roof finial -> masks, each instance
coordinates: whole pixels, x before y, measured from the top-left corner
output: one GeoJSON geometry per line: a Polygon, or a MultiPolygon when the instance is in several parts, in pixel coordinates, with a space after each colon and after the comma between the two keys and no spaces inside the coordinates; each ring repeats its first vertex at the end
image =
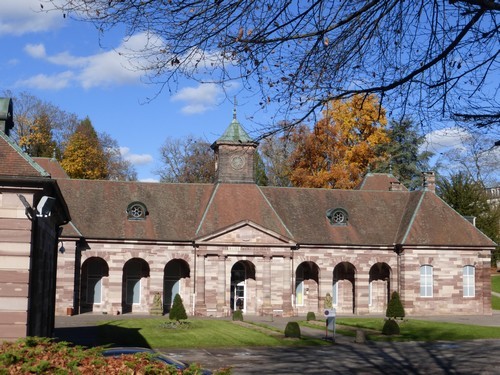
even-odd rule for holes
{"type": "Polygon", "coordinates": [[[236,120],[237,118],[237,99],[235,95],[234,97],[234,101],[233,116],[233,120],[236,120]]]}

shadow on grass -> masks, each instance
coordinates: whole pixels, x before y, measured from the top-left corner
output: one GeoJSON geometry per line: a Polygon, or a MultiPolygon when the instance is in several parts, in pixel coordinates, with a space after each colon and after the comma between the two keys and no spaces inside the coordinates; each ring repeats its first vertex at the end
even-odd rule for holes
{"type": "Polygon", "coordinates": [[[54,331],[54,338],[58,341],[65,341],[70,342],[76,345],[80,345],[85,347],[106,346],[133,346],[150,348],[149,344],[139,332],[140,328],[125,328],[110,324],[103,324],[96,326],[86,326],[66,328],[56,328],[54,331]]]}

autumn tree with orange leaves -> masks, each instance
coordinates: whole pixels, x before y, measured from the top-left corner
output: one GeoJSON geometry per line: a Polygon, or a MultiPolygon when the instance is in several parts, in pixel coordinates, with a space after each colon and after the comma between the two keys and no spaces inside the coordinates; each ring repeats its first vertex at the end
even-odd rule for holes
{"type": "Polygon", "coordinates": [[[107,179],[109,172],[107,166],[107,161],[105,152],[94,128],[90,121],[87,117],[78,125],[74,134],[70,137],[62,158],[61,165],[71,178],[84,179],[107,179]]]}
{"type": "Polygon", "coordinates": [[[294,186],[322,188],[352,189],[359,183],[370,165],[386,157],[377,153],[377,146],[389,142],[385,127],[387,123],[385,115],[385,110],[381,107],[377,97],[373,95],[366,97],[359,95],[347,100],[341,100],[331,101],[323,113],[323,118],[317,122],[312,130],[303,126],[297,129],[294,135],[297,145],[292,155],[292,169],[290,180],[294,186]]]}

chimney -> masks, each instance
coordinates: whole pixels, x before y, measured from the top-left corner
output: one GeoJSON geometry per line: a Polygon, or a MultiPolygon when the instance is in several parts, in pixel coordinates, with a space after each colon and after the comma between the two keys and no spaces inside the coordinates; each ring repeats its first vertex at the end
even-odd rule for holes
{"type": "Polygon", "coordinates": [[[423,187],[425,191],[429,191],[433,193],[435,193],[436,189],[435,182],[435,173],[432,171],[427,171],[429,172],[424,172],[422,173],[423,177],[423,187]]]}

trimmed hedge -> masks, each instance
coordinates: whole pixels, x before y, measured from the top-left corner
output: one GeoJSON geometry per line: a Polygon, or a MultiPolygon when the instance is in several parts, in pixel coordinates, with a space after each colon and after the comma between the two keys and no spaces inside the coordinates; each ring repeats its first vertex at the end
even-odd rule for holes
{"type": "Polygon", "coordinates": [[[306,317],[307,321],[317,320],[316,319],[316,317],[314,312],[308,312],[307,315],[307,319],[306,317]]]}
{"type": "Polygon", "coordinates": [[[299,325],[297,322],[288,322],[285,329],[285,337],[294,338],[301,338],[300,326],[299,325]]]}
{"type": "Polygon", "coordinates": [[[400,328],[397,322],[393,319],[387,319],[385,322],[385,323],[382,330],[382,334],[387,335],[399,335],[400,333],[400,328]]]}

